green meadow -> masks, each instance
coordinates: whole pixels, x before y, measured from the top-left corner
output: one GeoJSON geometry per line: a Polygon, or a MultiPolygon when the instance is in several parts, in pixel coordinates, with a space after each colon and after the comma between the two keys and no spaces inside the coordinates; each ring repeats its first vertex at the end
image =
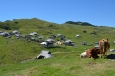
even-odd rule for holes
{"type": "MultiPolygon", "coordinates": [[[[63,35],[68,39],[72,40],[75,44],[75,46],[70,46],[60,45],[59,44],[57,48],[55,44],[54,47],[50,48],[46,48],[40,45],[40,42],[36,42],[32,41],[28,42],[24,39],[16,39],[14,35],[10,38],[8,38],[0,36],[0,52],[1,50],[0,57],[0,76],[115,76],[115,58],[111,59],[105,58],[107,59],[101,58],[99,57],[98,59],[94,60],[91,58],[80,58],[80,54],[90,48],[94,47],[97,44],[93,44],[104,38],[108,38],[109,40],[110,45],[110,49],[115,49],[115,44],[113,44],[113,42],[115,39],[115,28],[111,27],[103,26],[94,26],[80,25],[64,23],[62,24],[58,24],[34,18],[32,19],[16,19],[11,21],[1,22],[0,21],[0,31],[5,29],[2,28],[8,29],[4,31],[6,31],[11,32],[15,30],[18,30],[22,35],[23,36],[32,32],[37,32],[39,35],[44,37],[43,39],[45,40],[51,36],[52,35],[62,34],[63,35]],[[47,50],[51,52],[54,57],[53,58],[41,59],[35,59],[36,57],[42,50],[47,50]],[[84,41],[89,45],[81,45],[82,40],[83,41],[84,41]],[[75,37],[77,34],[81,36],[79,37],[75,37]],[[5,27],[1,25],[6,25],[5,27]]],[[[115,52],[109,52],[109,49],[107,53],[109,55],[113,54],[114,56],[115,52]]],[[[57,36],[54,40],[56,41],[58,39],[57,36]]]]}

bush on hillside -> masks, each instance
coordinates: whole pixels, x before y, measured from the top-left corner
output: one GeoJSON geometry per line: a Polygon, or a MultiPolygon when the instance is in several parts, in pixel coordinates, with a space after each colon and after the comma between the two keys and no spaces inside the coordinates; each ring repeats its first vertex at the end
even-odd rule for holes
{"type": "Polygon", "coordinates": [[[3,24],[5,23],[0,22],[0,28],[7,30],[11,30],[11,29],[8,24],[3,24]]]}
{"type": "Polygon", "coordinates": [[[78,25],[87,26],[95,26],[87,22],[83,22],[77,21],[79,22],[70,21],[69,21],[65,22],[65,23],[78,25]]]}

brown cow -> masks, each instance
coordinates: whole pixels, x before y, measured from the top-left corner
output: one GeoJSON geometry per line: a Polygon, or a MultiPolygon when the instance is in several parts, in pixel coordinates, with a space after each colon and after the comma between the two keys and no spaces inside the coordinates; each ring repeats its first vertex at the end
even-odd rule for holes
{"type": "Polygon", "coordinates": [[[101,59],[103,55],[104,57],[105,58],[107,50],[110,48],[110,43],[109,45],[108,39],[103,39],[99,41],[99,45],[101,57],[101,59]]]}
{"type": "Polygon", "coordinates": [[[93,58],[94,59],[98,58],[98,54],[100,54],[100,49],[98,49],[94,47],[95,48],[91,48],[86,51],[86,54],[88,58],[93,58]]]}

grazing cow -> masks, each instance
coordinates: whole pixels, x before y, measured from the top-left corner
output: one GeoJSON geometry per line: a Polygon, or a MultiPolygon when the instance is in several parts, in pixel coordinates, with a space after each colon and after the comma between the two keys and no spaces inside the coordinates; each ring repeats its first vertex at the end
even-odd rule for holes
{"type": "Polygon", "coordinates": [[[87,56],[86,53],[87,52],[84,52],[80,54],[80,58],[85,58],[87,56]]]}
{"type": "Polygon", "coordinates": [[[109,45],[108,39],[103,39],[99,41],[99,45],[101,57],[104,56],[104,58],[105,58],[107,50],[110,48],[110,43],[109,45]]]}
{"type": "Polygon", "coordinates": [[[86,49],[86,54],[88,58],[92,58],[95,59],[99,56],[97,55],[100,54],[100,49],[98,49],[94,47],[95,48],[91,48],[87,50],[86,49]]]}
{"type": "Polygon", "coordinates": [[[60,45],[64,44],[60,41],[57,41],[56,44],[60,45]]]}

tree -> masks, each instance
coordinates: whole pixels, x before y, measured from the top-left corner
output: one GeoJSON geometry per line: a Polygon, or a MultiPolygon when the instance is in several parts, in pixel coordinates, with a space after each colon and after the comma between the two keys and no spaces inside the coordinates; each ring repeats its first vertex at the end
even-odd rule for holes
{"type": "Polygon", "coordinates": [[[76,24],[76,22],[72,21],[68,21],[64,23],[72,24],[76,24]]]}

